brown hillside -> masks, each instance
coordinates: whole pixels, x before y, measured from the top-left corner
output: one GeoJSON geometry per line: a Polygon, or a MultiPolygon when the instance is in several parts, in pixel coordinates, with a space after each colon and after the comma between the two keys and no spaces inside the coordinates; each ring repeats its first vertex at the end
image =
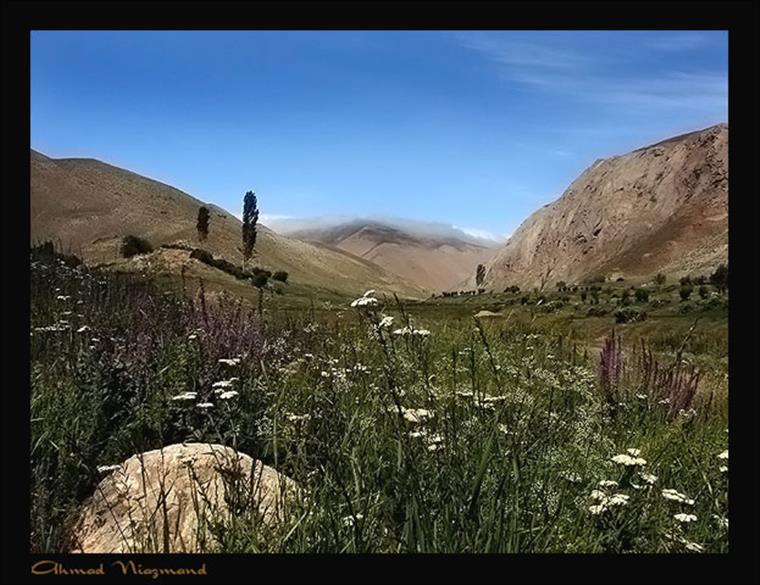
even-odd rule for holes
{"type": "Polygon", "coordinates": [[[452,237],[417,234],[377,222],[358,221],[345,223],[329,228],[297,231],[289,234],[295,237],[332,246],[375,263],[405,280],[432,291],[441,291],[457,287],[470,276],[474,274],[478,264],[486,262],[495,252],[494,248],[452,237]]]}
{"type": "MultiPolygon", "coordinates": [[[[93,159],[53,159],[31,150],[31,236],[33,242],[51,239],[92,263],[112,262],[119,257],[120,238],[131,233],[144,238],[155,246],[182,241],[197,245],[196,221],[198,209],[203,202],[173,187],[93,159]]],[[[422,288],[405,282],[397,276],[366,260],[342,251],[312,244],[276,234],[264,226],[260,226],[253,263],[272,270],[286,270],[294,282],[346,293],[358,293],[372,287],[382,292],[418,297],[427,294],[422,288]]],[[[209,205],[211,212],[209,236],[203,248],[234,263],[242,262],[240,250],[241,222],[233,215],[215,206],[209,205]]]]}

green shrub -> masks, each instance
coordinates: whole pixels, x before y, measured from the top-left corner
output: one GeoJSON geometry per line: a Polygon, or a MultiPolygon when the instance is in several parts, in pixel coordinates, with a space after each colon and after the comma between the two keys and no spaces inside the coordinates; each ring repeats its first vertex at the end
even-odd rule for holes
{"type": "Polygon", "coordinates": [[[190,258],[198,260],[208,265],[213,265],[214,259],[212,254],[202,249],[196,248],[190,253],[190,258]]]}
{"type": "Polygon", "coordinates": [[[152,245],[146,240],[137,236],[132,235],[128,235],[122,238],[121,249],[120,249],[122,257],[129,258],[138,255],[148,254],[153,251],[152,245]]]}
{"type": "Polygon", "coordinates": [[[629,307],[617,310],[614,314],[616,323],[624,323],[640,321],[644,321],[647,317],[646,312],[629,307]]]}
{"type": "Polygon", "coordinates": [[[635,292],[635,297],[637,302],[644,303],[649,300],[649,291],[644,288],[638,288],[635,292]]]}
{"type": "Polygon", "coordinates": [[[262,288],[266,286],[268,281],[268,277],[263,271],[255,274],[252,280],[254,286],[259,287],[257,288],[262,288]]]}
{"type": "Polygon", "coordinates": [[[288,276],[288,272],[284,271],[277,271],[272,275],[272,279],[276,281],[283,282],[283,283],[287,282],[288,276]]]}
{"type": "Polygon", "coordinates": [[[682,302],[687,301],[691,295],[693,291],[693,287],[688,284],[682,284],[679,290],[679,295],[682,302]]]}

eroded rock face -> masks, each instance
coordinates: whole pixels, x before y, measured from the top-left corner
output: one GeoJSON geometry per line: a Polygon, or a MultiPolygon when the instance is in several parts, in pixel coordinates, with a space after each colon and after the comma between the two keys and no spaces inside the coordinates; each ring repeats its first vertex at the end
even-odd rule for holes
{"type": "Polygon", "coordinates": [[[597,161],[580,175],[557,200],[535,212],[518,228],[505,246],[488,262],[484,286],[492,290],[515,284],[524,288],[551,286],[560,279],[572,283],[599,276],[630,279],[645,278],[660,272],[676,277],[687,273],[704,274],[728,258],[728,126],[721,124],[704,130],[673,138],[623,155],[597,161]]]}
{"type": "Polygon", "coordinates": [[[221,445],[201,443],[186,443],[173,445],[133,456],[112,471],[100,482],[91,498],[85,502],[73,532],[71,552],[96,553],[167,552],[212,552],[216,543],[211,524],[225,526],[233,516],[248,505],[258,510],[258,516],[265,525],[272,526],[285,518],[286,503],[296,495],[296,484],[292,479],[248,456],[221,445]]]}

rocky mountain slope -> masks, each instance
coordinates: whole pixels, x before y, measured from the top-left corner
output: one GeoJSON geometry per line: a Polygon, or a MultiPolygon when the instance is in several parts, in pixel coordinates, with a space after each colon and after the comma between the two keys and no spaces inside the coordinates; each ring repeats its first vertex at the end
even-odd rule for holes
{"type": "Polygon", "coordinates": [[[702,130],[671,138],[620,156],[598,160],[578,177],[557,200],[533,213],[515,232],[504,247],[487,264],[485,287],[498,290],[514,283],[525,288],[552,286],[558,281],[575,282],[599,276],[640,280],[660,272],[673,276],[706,273],[728,259],[728,125],[721,124],[702,130]]]}
{"type": "MultiPolygon", "coordinates": [[[[50,239],[59,242],[63,248],[77,254],[90,263],[112,262],[118,259],[121,237],[130,234],[145,238],[155,247],[163,244],[181,242],[197,245],[196,223],[198,208],[204,203],[188,194],[165,184],[93,159],[52,159],[32,149],[31,154],[31,243],[50,239]]],[[[319,244],[309,243],[275,233],[260,225],[253,263],[264,268],[288,271],[293,282],[345,293],[359,293],[369,288],[412,297],[426,296],[427,292],[372,263],[342,250],[319,244]]],[[[241,223],[235,216],[217,206],[209,205],[211,212],[209,235],[201,247],[238,265],[242,260],[240,249],[241,223]]]]}
{"type": "Polygon", "coordinates": [[[452,235],[419,232],[376,221],[356,220],[328,227],[299,230],[288,234],[293,237],[330,246],[350,253],[379,265],[407,281],[432,291],[439,291],[457,287],[475,272],[477,265],[486,262],[495,252],[495,248],[478,241],[452,235]]]}

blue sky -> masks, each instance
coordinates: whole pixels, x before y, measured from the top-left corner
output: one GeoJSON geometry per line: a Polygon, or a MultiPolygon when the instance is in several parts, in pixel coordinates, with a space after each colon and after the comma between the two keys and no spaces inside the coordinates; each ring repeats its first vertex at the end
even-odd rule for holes
{"type": "Polygon", "coordinates": [[[598,158],[615,155],[676,134],[727,121],[728,32],[719,31],[145,31],[36,31],[31,34],[31,145],[51,157],[94,157],[167,183],[238,213],[245,190],[256,189],[264,221],[281,216],[397,216],[439,222],[498,235],[510,234],[532,211],[556,198],[579,173],[598,158]]]}

